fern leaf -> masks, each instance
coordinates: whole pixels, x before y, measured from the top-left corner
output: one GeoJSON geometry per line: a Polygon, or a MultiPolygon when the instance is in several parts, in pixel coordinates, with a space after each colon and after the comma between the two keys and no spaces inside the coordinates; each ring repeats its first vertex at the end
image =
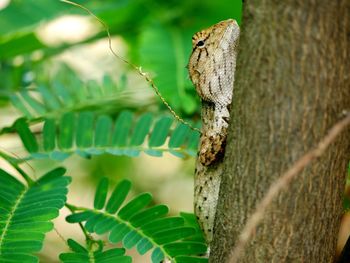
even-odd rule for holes
{"type": "Polygon", "coordinates": [[[73,106],[75,102],[73,97],[71,93],[66,86],[59,82],[54,82],[53,84],[53,88],[59,99],[59,103],[63,105],[72,106],[73,106]]]}
{"type": "Polygon", "coordinates": [[[119,210],[118,215],[120,218],[126,221],[128,220],[134,215],[149,204],[151,202],[152,198],[151,194],[147,193],[143,193],[137,196],[129,202],[123,207],[119,210]]]}
{"type": "Polygon", "coordinates": [[[159,231],[161,232],[156,232],[153,237],[155,241],[159,244],[164,244],[168,243],[191,236],[195,233],[195,230],[191,227],[180,227],[178,228],[174,228],[169,230],[159,231]]]}
{"type": "Polygon", "coordinates": [[[14,126],[18,133],[22,141],[25,148],[28,152],[33,153],[38,152],[38,144],[35,137],[31,132],[25,120],[26,119],[20,118],[15,122],[14,126]]]}
{"type": "Polygon", "coordinates": [[[33,95],[33,98],[29,93],[28,91],[21,91],[20,93],[25,102],[33,109],[31,110],[35,112],[39,115],[42,115],[46,113],[46,110],[43,104],[42,104],[35,99],[33,95]]]}
{"type": "Polygon", "coordinates": [[[67,243],[73,252],[67,253],[62,253],[59,257],[62,262],[67,263],[84,263],[88,262],[95,263],[116,263],[114,262],[123,263],[128,263],[132,262],[131,257],[125,255],[125,249],[120,248],[116,248],[103,251],[101,252],[102,248],[97,249],[95,252],[92,245],[87,248],[84,247],[72,239],[68,239],[67,243]]]}
{"type": "MultiPolygon", "coordinates": [[[[60,121],[60,130],[58,138],[58,144],[60,148],[65,149],[70,149],[73,145],[75,126],[75,119],[73,114],[69,113],[63,115],[60,121]]],[[[46,136],[55,136],[55,134],[51,134],[47,133],[46,136]]]]}
{"type": "Polygon", "coordinates": [[[206,247],[203,243],[191,242],[179,242],[177,243],[172,243],[166,244],[165,243],[164,248],[170,255],[174,256],[179,255],[185,255],[189,252],[187,251],[192,251],[193,254],[200,254],[205,253],[207,248],[206,247]]]}
{"type": "Polygon", "coordinates": [[[112,127],[113,124],[111,118],[107,117],[109,116],[102,115],[98,117],[96,124],[95,141],[95,145],[98,147],[103,147],[108,146],[110,139],[112,127]]]}
{"type": "Polygon", "coordinates": [[[49,172],[31,185],[27,186],[23,184],[9,174],[0,169],[0,262],[38,262],[38,258],[32,254],[41,250],[46,231],[50,231],[53,227],[51,220],[57,217],[59,209],[63,207],[66,200],[67,186],[70,182],[70,178],[62,175],[66,172],[62,167],[49,172]]]}
{"type": "Polygon", "coordinates": [[[55,138],[56,137],[51,136],[51,135],[56,133],[56,129],[54,120],[50,119],[47,119],[44,124],[43,131],[43,147],[44,151],[53,151],[56,145],[55,138]]]}
{"type": "MultiPolygon", "coordinates": [[[[43,115],[46,113],[46,109],[48,111],[56,111],[60,109],[61,107],[58,97],[49,89],[47,87],[40,85],[37,90],[42,97],[42,101],[43,100],[46,107],[45,111],[44,112],[40,112],[36,111],[37,114],[39,115],[43,115]]],[[[27,96],[30,97],[30,96],[31,95],[27,96]]]]}
{"type": "Polygon", "coordinates": [[[174,263],[208,263],[208,259],[206,258],[195,257],[183,256],[179,256],[175,257],[174,263]]]}
{"type": "Polygon", "coordinates": [[[157,220],[152,221],[147,223],[143,226],[143,231],[147,234],[157,233],[163,229],[172,229],[178,227],[183,226],[185,221],[184,220],[182,217],[169,217],[165,218],[161,218],[157,220]]]}
{"type": "MultiPolygon", "coordinates": [[[[40,84],[33,90],[23,90],[10,96],[10,99],[14,107],[18,109],[29,121],[33,121],[39,118],[50,118],[54,117],[56,119],[68,112],[75,112],[94,107],[104,108],[100,106],[112,101],[114,105],[118,105],[122,98],[121,93],[122,89],[117,87],[109,77],[105,77],[103,85],[99,85],[96,81],[89,81],[86,83],[82,83],[75,74],[68,69],[70,74],[65,74],[69,76],[69,85],[65,85],[57,80],[54,80],[50,86],[40,84]]],[[[121,80],[121,85],[125,85],[125,80],[121,80]]]]}
{"type": "Polygon", "coordinates": [[[17,94],[11,94],[9,98],[13,106],[19,110],[26,118],[30,119],[34,118],[32,114],[27,108],[23,101],[17,94]]]}
{"type": "Polygon", "coordinates": [[[162,262],[165,256],[163,251],[159,248],[156,248],[152,253],[151,257],[152,263],[158,262],[162,262]]]}
{"type": "Polygon", "coordinates": [[[144,238],[140,240],[137,244],[137,250],[140,255],[144,255],[146,253],[151,249],[152,249],[153,245],[147,238],[144,238]]]}
{"type": "MultiPolygon", "coordinates": [[[[172,149],[180,147],[186,143],[186,139],[188,139],[189,134],[190,136],[191,131],[189,127],[181,123],[176,127],[169,141],[169,145],[170,151],[173,155],[180,157],[180,158],[185,156],[182,155],[184,154],[171,150],[172,149]]],[[[198,146],[195,143],[194,147],[198,146]]]]}
{"type": "Polygon", "coordinates": [[[131,183],[128,181],[121,181],[123,182],[119,183],[113,192],[110,199],[109,200],[106,207],[107,212],[111,213],[115,213],[120,207],[124,201],[131,187],[131,183]]]}
{"type": "MultiPolygon", "coordinates": [[[[128,180],[123,180],[116,186],[105,206],[99,205],[99,208],[91,209],[84,208],[83,211],[70,215],[65,219],[71,223],[85,222],[84,228],[91,233],[102,234],[108,233],[108,239],[112,244],[122,242],[124,248],[129,249],[136,247],[136,250],[142,255],[152,249],[151,259],[153,263],[158,263],[167,258],[175,262],[195,262],[199,258],[198,262],[207,262],[206,259],[201,259],[198,255],[204,254],[207,249],[203,237],[196,238],[197,233],[202,234],[193,214],[184,213],[182,217],[166,217],[170,210],[164,205],[157,205],[148,207],[152,200],[152,196],[148,193],[142,193],[132,199],[123,205],[130,190],[131,184],[128,180]]],[[[96,191],[94,204],[102,204],[105,197],[106,179],[102,179],[98,186],[96,191]]]]}
{"type": "Polygon", "coordinates": [[[191,213],[189,213],[181,212],[180,214],[183,219],[185,220],[185,224],[194,228],[195,230],[196,228],[196,233],[189,238],[185,239],[188,241],[205,242],[205,239],[203,239],[203,234],[201,229],[198,223],[198,221],[195,215],[191,213]]]}
{"type": "Polygon", "coordinates": [[[93,211],[86,210],[86,211],[78,213],[75,213],[66,218],[67,222],[72,223],[76,223],[85,221],[90,218],[90,217],[94,215],[93,211]]]}
{"type": "Polygon", "coordinates": [[[100,182],[97,188],[94,201],[94,208],[97,209],[102,209],[104,206],[106,200],[108,189],[108,180],[107,178],[103,178],[100,182]]]}
{"type": "Polygon", "coordinates": [[[117,118],[115,122],[107,115],[102,115],[95,117],[94,112],[80,112],[79,114],[69,113],[63,114],[57,125],[54,119],[46,119],[44,123],[42,133],[38,136],[34,136],[31,132],[27,122],[22,118],[16,121],[14,127],[17,131],[26,149],[31,155],[25,159],[36,158],[49,158],[62,160],[74,153],[87,157],[104,153],[134,157],[143,152],[153,156],[162,156],[164,152],[169,152],[178,157],[195,156],[197,149],[199,138],[199,134],[191,129],[187,126],[180,123],[172,130],[173,119],[166,115],[155,120],[151,114],[147,113],[137,117],[129,111],[122,111],[117,118]]]}
{"type": "Polygon", "coordinates": [[[151,24],[142,31],[140,42],[140,53],[141,63],[145,68],[157,73],[154,80],[162,94],[175,110],[182,110],[189,114],[194,113],[199,107],[199,100],[195,99],[193,87],[189,80],[186,66],[188,62],[187,59],[190,53],[190,45],[185,44],[187,40],[191,38],[192,33],[188,32],[189,35],[184,34],[184,32],[172,27],[165,27],[159,24],[151,24]]]}
{"type": "Polygon", "coordinates": [[[112,144],[116,146],[120,146],[122,147],[126,145],[128,137],[129,132],[131,128],[132,120],[132,116],[131,112],[127,111],[123,111],[118,117],[115,126],[112,139],[112,144]]]}
{"type": "Polygon", "coordinates": [[[103,234],[109,231],[115,226],[115,222],[113,218],[104,218],[98,222],[95,227],[94,230],[97,234],[103,234]]]}
{"type": "Polygon", "coordinates": [[[149,141],[149,146],[154,147],[158,147],[164,144],[165,141],[171,124],[172,124],[172,119],[169,117],[163,117],[156,123],[149,141]]]}
{"type": "Polygon", "coordinates": [[[131,139],[130,145],[134,146],[138,146],[142,144],[144,141],[150,129],[152,122],[152,115],[149,113],[145,113],[147,114],[142,115],[136,125],[132,136],[131,139]]]}
{"type": "Polygon", "coordinates": [[[130,218],[130,222],[136,227],[139,227],[144,224],[145,220],[147,222],[149,222],[153,221],[162,216],[166,215],[169,211],[168,212],[168,207],[164,205],[157,205],[150,208],[146,209],[130,218]]]}

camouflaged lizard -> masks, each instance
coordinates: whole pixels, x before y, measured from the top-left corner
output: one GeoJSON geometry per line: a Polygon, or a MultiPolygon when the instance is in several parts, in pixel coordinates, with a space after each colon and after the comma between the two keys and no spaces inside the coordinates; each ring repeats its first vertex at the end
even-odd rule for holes
{"type": "Polygon", "coordinates": [[[214,25],[195,34],[192,39],[192,43],[193,47],[188,66],[190,78],[194,85],[198,94],[202,100],[202,123],[200,143],[195,173],[194,207],[198,220],[207,240],[208,244],[212,241],[213,227],[220,184],[223,167],[223,159],[225,151],[228,124],[230,119],[230,109],[232,98],[237,49],[239,34],[239,27],[236,21],[232,19],[228,19],[214,25]]]}

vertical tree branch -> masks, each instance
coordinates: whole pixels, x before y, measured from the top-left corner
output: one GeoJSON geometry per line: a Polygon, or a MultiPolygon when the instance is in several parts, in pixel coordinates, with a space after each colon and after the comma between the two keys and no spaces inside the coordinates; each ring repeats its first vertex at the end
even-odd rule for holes
{"type": "Polygon", "coordinates": [[[346,128],[350,125],[350,112],[346,117],[333,126],[328,135],[323,139],[319,143],[316,148],[313,149],[304,155],[294,163],[292,167],[288,170],[270,186],[268,191],[262,200],[258,204],[256,209],[252,215],[250,215],[246,224],[238,238],[237,242],[233,250],[229,259],[229,262],[232,263],[238,262],[240,256],[243,252],[245,247],[249,241],[258,225],[263,218],[265,213],[269,206],[276,197],[282,190],[287,188],[291,182],[310,162],[319,157],[324,153],[329,146],[341,133],[346,128]]]}
{"type": "MultiPolygon", "coordinates": [[[[260,200],[264,197],[270,186],[293,163],[319,141],[340,117],[341,112],[350,108],[349,70],[350,66],[350,2],[346,0],[318,1],[288,0],[284,1],[253,0],[245,3],[239,54],[237,64],[236,79],[229,135],[225,161],[225,174],[222,179],[215,231],[210,262],[226,262],[245,224],[260,200]]],[[[342,195],[344,187],[347,165],[350,155],[350,137],[348,133],[340,136],[320,158],[301,173],[297,180],[293,181],[288,189],[277,196],[265,211],[265,215],[239,262],[331,262],[334,256],[342,209],[342,195]]]]}

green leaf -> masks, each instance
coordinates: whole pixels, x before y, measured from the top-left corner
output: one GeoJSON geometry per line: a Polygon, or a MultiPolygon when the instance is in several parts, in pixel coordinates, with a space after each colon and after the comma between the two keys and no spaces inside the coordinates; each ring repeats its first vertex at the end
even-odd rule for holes
{"type": "Polygon", "coordinates": [[[117,225],[112,229],[108,238],[111,243],[117,243],[121,241],[127,233],[129,233],[130,230],[128,226],[122,223],[117,225]]]}
{"type": "Polygon", "coordinates": [[[153,244],[146,238],[144,238],[138,242],[137,246],[137,250],[140,255],[144,255],[146,253],[151,249],[153,248],[153,244]]]}
{"type": "Polygon", "coordinates": [[[180,214],[182,218],[184,218],[186,227],[187,226],[189,226],[195,229],[196,233],[187,240],[195,241],[198,241],[204,243],[205,243],[205,239],[203,238],[204,236],[201,228],[195,215],[191,213],[189,213],[181,212],[180,214]]]}
{"type": "Polygon", "coordinates": [[[101,214],[95,214],[89,218],[88,219],[85,224],[85,227],[88,231],[92,233],[95,232],[95,226],[105,217],[101,214]]]}
{"type": "Polygon", "coordinates": [[[157,75],[154,79],[157,86],[167,102],[176,110],[184,109],[188,113],[192,113],[195,108],[191,105],[189,107],[181,101],[186,94],[186,89],[193,88],[188,78],[188,73],[186,67],[190,50],[190,45],[188,45],[188,40],[190,36],[184,33],[184,28],[180,31],[178,27],[166,27],[160,24],[148,24],[148,26],[143,29],[140,40],[140,53],[141,63],[146,69],[150,69],[157,73],[157,75]]]}
{"type": "MultiPolygon", "coordinates": [[[[48,109],[53,110],[57,110],[61,108],[61,106],[58,100],[53,93],[49,89],[44,86],[40,85],[38,88],[38,90],[42,96],[45,104],[48,109]]],[[[42,115],[45,113],[45,112],[41,113],[39,114],[42,115]]]]}
{"type": "Polygon", "coordinates": [[[196,229],[200,229],[200,227],[197,219],[195,215],[191,213],[181,212],[180,214],[182,218],[184,218],[185,221],[187,225],[188,225],[196,229]]]}
{"type": "Polygon", "coordinates": [[[74,114],[72,113],[68,113],[63,115],[60,121],[60,131],[58,139],[58,144],[60,148],[64,149],[68,149],[72,147],[73,143],[74,134],[75,126],[74,114]]]}
{"type": "Polygon", "coordinates": [[[85,248],[78,243],[72,239],[68,239],[67,242],[68,246],[72,249],[72,251],[79,253],[85,253],[88,251],[85,248]]]}
{"type": "MultiPolygon", "coordinates": [[[[39,40],[34,32],[23,32],[23,31],[13,36],[12,36],[11,40],[5,41],[0,41],[2,42],[0,46],[0,58],[4,59],[7,58],[7,59],[12,58],[17,55],[23,56],[25,54],[35,50],[45,48],[45,45],[39,41],[39,40]],[[23,43],[27,43],[24,46],[23,43]]],[[[15,15],[12,16],[16,19],[18,19],[19,18],[15,15]]],[[[5,21],[1,20],[1,25],[5,25],[2,23],[5,21]]],[[[21,12],[19,11],[17,10],[17,12],[21,12]]],[[[3,14],[3,9],[2,12],[3,14]]],[[[6,27],[8,26],[3,26],[6,27]]]]}
{"type": "Polygon", "coordinates": [[[24,146],[28,152],[38,152],[39,147],[35,137],[34,136],[30,130],[25,120],[26,119],[21,118],[17,120],[14,125],[21,139],[24,146]]]}
{"type": "Polygon", "coordinates": [[[152,253],[151,257],[152,263],[157,263],[161,262],[164,258],[164,255],[160,248],[156,248],[152,253]]]}
{"type": "Polygon", "coordinates": [[[131,138],[130,145],[135,146],[141,145],[144,141],[150,129],[152,121],[152,116],[150,113],[146,113],[140,117],[134,129],[134,130],[133,134],[131,138]]]}
{"type": "Polygon", "coordinates": [[[106,146],[110,145],[110,139],[112,127],[112,119],[109,117],[105,115],[101,115],[103,116],[99,116],[97,120],[95,134],[95,145],[98,146],[106,146]]]}
{"type": "Polygon", "coordinates": [[[121,256],[120,254],[120,250],[122,249],[111,249],[106,251],[97,253],[95,254],[96,262],[99,263],[117,263],[115,262],[122,263],[131,263],[132,261],[131,257],[129,256],[121,256]]]}
{"type": "Polygon", "coordinates": [[[148,149],[150,150],[145,150],[145,154],[146,153],[151,156],[156,157],[161,157],[163,155],[162,152],[163,151],[152,149],[148,149]]]}
{"type": "Polygon", "coordinates": [[[35,112],[39,115],[41,115],[45,114],[46,111],[44,106],[35,99],[29,95],[28,91],[23,91],[19,93],[21,93],[22,97],[28,105],[30,105],[35,112]]]}
{"type": "Polygon", "coordinates": [[[83,212],[75,213],[70,215],[66,217],[66,221],[70,223],[76,223],[85,221],[94,215],[95,214],[91,211],[85,211],[83,212]]]}
{"type": "MultiPolygon", "coordinates": [[[[149,101],[142,102],[137,105],[132,101],[127,102],[124,96],[120,96],[123,90],[111,87],[110,89],[102,87],[95,81],[88,81],[84,83],[79,79],[79,75],[62,63],[55,72],[55,81],[47,80],[46,73],[39,75],[35,78],[36,83],[30,89],[21,89],[21,92],[9,95],[11,101],[15,107],[27,117],[29,122],[35,122],[39,119],[53,118],[56,120],[61,119],[63,115],[69,112],[80,112],[84,110],[98,109],[99,112],[111,113],[111,107],[114,113],[116,109],[128,107],[137,108],[143,105],[149,104],[149,101]],[[48,82],[52,83],[51,87],[48,82]],[[108,106],[113,104],[113,107],[108,106]]],[[[27,85],[22,80],[23,71],[28,71],[29,64],[25,63],[20,67],[14,67],[17,74],[15,85],[27,85]]],[[[5,85],[9,87],[9,81],[6,81],[9,77],[5,75],[8,71],[12,75],[16,75],[6,67],[7,71],[0,75],[5,77],[5,85]]],[[[30,45],[24,37],[22,43],[18,43],[18,47],[25,46],[23,43],[30,45]]],[[[51,54],[62,51],[61,47],[57,47],[51,54]]],[[[0,50],[4,50],[4,43],[0,43],[0,50]]],[[[5,52],[9,54],[9,48],[14,49],[10,45],[5,52]]],[[[68,47],[70,45],[65,45],[64,48],[68,47]]],[[[34,39],[28,39],[29,42],[34,39]]],[[[31,59],[25,57],[25,60],[31,59]]]]}
{"type": "Polygon", "coordinates": [[[190,128],[187,126],[181,123],[176,127],[176,128],[174,131],[172,136],[169,142],[169,147],[172,148],[176,148],[181,146],[184,144],[187,137],[190,131],[190,128]]]}
{"type": "Polygon", "coordinates": [[[163,218],[150,222],[142,227],[142,229],[144,232],[149,234],[158,232],[162,230],[163,229],[167,229],[176,228],[184,225],[184,219],[180,217],[166,217],[168,218],[163,218]]]}
{"type": "Polygon", "coordinates": [[[186,113],[193,113],[198,110],[199,104],[199,98],[196,97],[187,93],[185,94],[183,94],[181,98],[181,105],[186,113]]]}
{"type": "MultiPolygon", "coordinates": [[[[165,116],[161,117],[155,124],[151,133],[150,129],[153,121],[151,114],[145,114],[136,120],[136,117],[127,111],[120,113],[113,131],[112,130],[113,120],[109,117],[104,115],[98,116],[91,112],[82,112],[76,116],[73,112],[64,114],[55,128],[56,121],[52,118],[44,120],[43,135],[38,135],[39,143],[43,145],[43,149],[28,144],[34,139],[36,144],[36,138],[31,135],[28,125],[24,124],[24,128],[28,131],[21,133],[23,142],[31,151],[29,157],[24,158],[25,160],[50,158],[61,161],[65,159],[70,155],[75,153],[85,158],[89,158],[93,155],[98,155],[104,153],[134,157],[138,156],[142,150],[152,156],[161,157],[164,151],[168,151],[174,155],[181,158],[196,155],[199,136],[193,135],[194,131],[190,131],[188,126],[182,125],[178,125],[173,133],[170,129],[172,121],[171,117],[165,116]],[[148,136],[148,145],[144,143],[148,136]],[[168,139],[169,142],[167,146],[164,145],[168,139]],[[28,136],[32,137],[29,141],[28,136]]],[[[14,129],[10,127],[6,130],[14,129]]]]}
{"type": "MultiPolygon", "coordinates": [[[[166,257],[175,262],[176,257],[185,256],[196,258],[200,254],[206,253],[206,246],[203,239],[196,240],[192,240],[192,235],[197,235],[196,228],[200,228],[195,220],[194,215],[187,213],[183,213],[181,217],[166,217],[169,211],[168,207],[164,205],[156,205],[148,207],[152,200],[152,196],[148,193],[141,193],[122,206],[130,189],[131,185],[129,181],[122,180],[115,188],[108,202],[106,211],[102,210],[105,202],[95,201],[100,198],[94,200],[94,209],[83,208],[87,211],[74,214],[67,217],[67,222],[79,222],[86,221],[85,228],[88,232],[100,235],[109,232],[108,239],[111,244],[122,242],[124,248],[130,249],[136,246],[136,250],[142,255],[154,248],[151,258],[154,262],[158,262],[166,257]]],[[[96,191],[96,197],[100,196],[99,192],[103,193],[102,200],[105,200],[107,188],[107,179],[102,179],[99,184],[96,191]]]]}
{"type": "Polygon", "coordinates": [[[148,193],[143,193],[137,196],[129,202],[118,212],[118,216],[124,220],[128,220],[129,219],[143,208],[148,205],[151,201],[152,200],[152,196],[148,193]]]}
{"type": "Polygon", "coordinates": [[[99,86],[97,82],[93,80],[89,80],[87,83],[87,88],[89,95],[90,98],[101,98],[102,96],[102,91],[99,86]]]}
{"type": "Polygon", "coordinates": [[[127,145],[127,140],[130,128],[131,128],[132,120],[132,116],[131,112],[125,111],[119,115],[119,116],[116,122],[112,139],[112,144],[118,146],[123,146],[127,145]]]}
{"type": "MultiPolygon", "coordinates": [[[[200,135],[199,133],[195,131],[191,131],[189,136],[188,143],[188,149],[192,149],[193,151],[197,152],[198,148],[199,141],[200,135]]],[[[199,125],[194,125],[194,127],[199,128],[199,125]]]]}
{"type": "Polygon", "coordinates": [[[93,113],[91,112],[81,112],[78,117],[76,137],[77,146],[83,148],[87,148],[91,146],[92,146],[93,140],[93,133],[92,135],[93,129],[93,113]]]}
{"type": "Polygon", "coordinates": [[[47,119],[44,124],[43,131],[43,146],[45,151],[53,151],[55,147],[55,136],[56,132],[55,127],[55,121],[52,119],[47,119]]]}
{"type": "Polygon", "coordinates": [[[100,259],[103,258],[99,255],[109,256],[107,257],[121,256],[125,254],[125,249],[121,248],[114,248],[116,249],[111,249],[101,253],[102,252],[97,253],[96,258],[96,259],[100,259]]]}
{"type": "Polygon", "coordinates": [[[49,156],[52,159],[58,161],[62,161],[69,157],[71,155],[68,153],[60,152],[56,151],[54,151],[50,153],[49,156]]]}
{"type": "Polygon", "coordinates": [[[119,223],[114,219],[116,218],[106,217],[101,220],[95,225],[94,230],[96,233],[97,234],[103,234],[109,231],[115,226],[119,223]]]}
{"type": "Polygon", "coordinates": [[[1,225],[0,232],[0,262],[9,262],[14,259],[19,260],[18,262],[37,262],[37,258],[33,254],[41,249],[45,234],[52,229],[53,225],[50,221],[58,216],[58,211],[65,204],[67,191],[67,186],[70,182],[70,178],[62,176],[66,170],[60,168],[50,171],[28,187],[24,185],[12,176],[4,171],[0,169],[0,211],[1,209],[0,218],[1,225]]]}
{"type": "Polygon", "coordinates": [[[63,253],[59,255],[60,260],[65,263],[84,263],[88,262],[103,263],[116,263],[114,262],[123,263],[132,263],[131,257],[125,255],[125,250],[121,248],[116,248],[103,251],[99,250],[97,251],[93,251],[93,246],[88,246],[88,248],[85,248],[81,245],[72,239],[68,239],[68,244],[73,251],[73,253],[63,253]]]}
{"type": "Polygon", "coordinates": [[[10,100],[14,107],[16,108],[23,113],[26,118],[33,118],[33,117],[29,110],[27,109],[22,100],[18,94],[11,94],[10,96],[10,100]]]}
{"type": "Polygon", "coordinates": [[[176,228],[159,232],[155,233],[153,237],[155,241],[159,244],[164,244],[176,241],[177,240],[185,238],[190,236],[194,234],[195,232],[195,230],[191,227],[178,227],[180,228],[176,228]]]}
{"type": "Polygon", "coordinates": [[[131,187],[131,182],[126,180],[123,180],[116,186],[108,202],[106,207],[106,211],[110,213],[115,213],[120,207],[124,201],[131,187]]]}
{"type": "Polygon", "coordinates": [[[134,247],[142,238],[142,236],[136,231],[130,231],[129,233],[125,235],[122,241],[123,241],[123,246],[128,249],[130,249],[134,247]]]}
{"type": "Polygon", "coordinates": [[[177,256],[176,258],[175,256],[175,262],[178,263],[208,263],[208,258],[200,257],[181,256],[177,256]]]}
{"type": "Polygon", "coordinates": [[[152,147],[158,147],[164,144],[165,141],[170,127],[172,123],[172,119],[169,117],[163,117],[156,123],[153,129],[153,131],[149,141],[149,146],[152,147]]]}
{"type": "Polygon", "coordinates": [[[62,262],[67,263],[90,262],[91,262],[88,254],[74,253],[64,253],[59,255],[59,258],[62,262]]]}
{"type": "Polygon", "coordinates": [[[110,75],[104,75],[103,80],[103,90],[105,95],[112,95],[115,91],[116,88],[114,83],[110,75]]]}
{"type": "Polygon", "coordinates": [[[108,189],[108,180],[107,178],[103,178],[100,182],[97,188],[94,201],[94,208],[97,209],[102,209],[104,206],[106,200],[108,189]]]}
{"type": "Polygon", "coordinates": [[[35,256],[33,256],[28,254],[24,254],[18,253],[17,252],[15,260],[13,257],[13,254],[9,253],[10,254],[4,254],[0,256],[0,258],[2,261],[3,262],[9,263],[11,262],[16,263],[21,262],[32,263],[36,263],[38,262],[38,258],[35,256]]]}
{"type": "Polygon", "coordinates": [[[74,104],[74,100],[71,93],[69,91],[67,87],[61,83],[57,81],[54,81],[52,86],[55,93],[57,97],[61,99],[61,103],[62,105],[73,106],[74,104]]]}
{"type": "Polygon", "coordinates": [[[168,207],[164,205],[157,205],[140,212],[130,218],[130,222],[131,222],[133,226],[138,227],[142,226],[159,218],[160,217],[165,216],[169,211],[168,207]]]}
{"type": "Polygon", "coordinates": [[[207,250],[207,248],[205,244],[197,242],[179,242],[175,243],[164,244],[164,249],[172,256],[184,255],[188,255],[188,254],[190,250],[192,254],[205,254],[207,250]]]}
{"type": "Polygon", "coordinates": [[[19,223],[14,226],[12,226],[12,229],[17,231],[18,230],[24,231],[28,231],[32,230],[33,231],[42,233],[50,231],[53,227],[53,223],[52,222],[40,221],[36,221],[38,222],[23,223],[19,223]]]}

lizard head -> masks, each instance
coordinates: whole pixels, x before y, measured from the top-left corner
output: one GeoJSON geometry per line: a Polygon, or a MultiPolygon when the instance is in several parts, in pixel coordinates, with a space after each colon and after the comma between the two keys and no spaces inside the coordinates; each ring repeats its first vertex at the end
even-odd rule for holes
{"type": "MultiPolygon", "coordinates": [[[[232,80],[231,89],[233,86],[233,75],[234,67],[233,63],[239,34],[239,27],[236,21],[231,19],[220,22],[195,34],[192,38],[192,53],[189,61],[188,68],[191,81],[193,82],[199,95],[202,99],[210,102],[217,103],[221,100],[222,103],[226,103],[224,98],[218,98],[220,97],[220,91],[224,85],[228,86],[232,80]]],[[[222,94],[221,95],[226,96],[229,94],[222,94]]]]}

